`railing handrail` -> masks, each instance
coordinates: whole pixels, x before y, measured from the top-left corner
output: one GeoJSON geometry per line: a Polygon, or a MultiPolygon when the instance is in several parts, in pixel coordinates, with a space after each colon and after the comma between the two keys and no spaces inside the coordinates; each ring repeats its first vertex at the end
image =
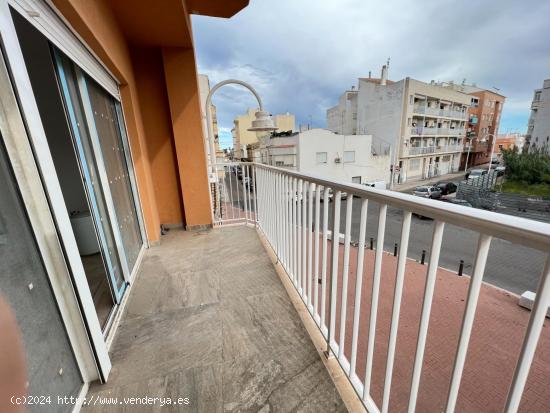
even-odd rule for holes
{"type": "Polygon", "coordinates": [[[368,187],[358,184],[341,182],[316,175],[297,172],[264,164],[251,162],[257,167],[275,171],[320,185],[351,194],[359,197],[364,196],[371,200],[425,216],[479,232],[546,252],[550,249],[550,224],[513,216],[507,216],[504,222],[502,215],[489,211],[471,208],[444,202],[438,202],[408,194],[387,190],[368,187]]]}

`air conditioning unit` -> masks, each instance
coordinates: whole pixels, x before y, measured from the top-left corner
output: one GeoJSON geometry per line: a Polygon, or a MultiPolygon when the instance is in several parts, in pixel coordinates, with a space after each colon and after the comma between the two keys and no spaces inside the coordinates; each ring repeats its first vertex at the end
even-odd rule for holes
{"type": "Polygon", "coordinates": [[[334,162],[337,163],[341,163],[342,161],[340,157],[338,157],[334,159],[334,162]]]}

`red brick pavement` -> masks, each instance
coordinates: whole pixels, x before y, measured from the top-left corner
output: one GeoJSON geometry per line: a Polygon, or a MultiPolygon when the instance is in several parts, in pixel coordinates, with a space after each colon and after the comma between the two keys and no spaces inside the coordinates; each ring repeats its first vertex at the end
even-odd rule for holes
{"type": "MultiPolygon", "coordinates": [[[[517,296],[484,284],[481,291],[458,399],[456,412],[502,412],[530,313],[517,305],[517,296]]],[[[444,409],[457,345],[469,282],[469,277],[460,277],[455,273],[440,268],[437,275],[417,404],[417,412],[436,412],[444,409]]],[[[400,317],[390,401],[390,412],[406,411],[409,395],[427,267],[411,260],[407,260],[405,282],[400,317]]],[[[381,407],[397,260],[384,252],[376,333],[371,394],[377,405],[381,407]]],[[[550,322],[546,320],[520,408],[521,412],[550,412],[550,322]]],[[[363,380],[365,375],[366,353],[374,258],[374,251],[365,250],[357,365],[357,375],[363,380]]],[[[351,247],[348,286],[345,355],[350,360],[352,327],[354,306],[357,248],[351,247]]],[[[342,282],[343,246],[340,244],[336,339],[338,339],[342,282]]]]}

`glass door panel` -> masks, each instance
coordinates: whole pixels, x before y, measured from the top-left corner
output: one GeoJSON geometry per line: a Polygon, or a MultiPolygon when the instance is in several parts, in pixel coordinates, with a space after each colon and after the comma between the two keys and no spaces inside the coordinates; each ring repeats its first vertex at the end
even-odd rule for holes
{"type": "Polygon", "coordinates": [[[124,148],[115,100],[109,94],[87,75],[83,75],[85,79],[85,83],[91,106],[104,164],[109,182],[110,192],[112,197],[118,225],[129,270],[132,272],[143,244],[130,178],[130,173],[126,162],[124,148]]]}
{"type": "Polygon", "coordinates": [[[95,155],[91,139],[91,135],[85,115],[85,105],[79,92],[77,70],[74,64],[66,57],[59,52],[55,51],[55,59],[62,93],[65,103],[76,149],[85,184],[91,211],[101,247],[104,260],[107,265],[113,293],[117,303],[120,303],[126,284],[117,248],[115,233],[117,229],[112,226],[109,217],[108,200],[102,186],[98,164],[98,160],[95,155]]]}

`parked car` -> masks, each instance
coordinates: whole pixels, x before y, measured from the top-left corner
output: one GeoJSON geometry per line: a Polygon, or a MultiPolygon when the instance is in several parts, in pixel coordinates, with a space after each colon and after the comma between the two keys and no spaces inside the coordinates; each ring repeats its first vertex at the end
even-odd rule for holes
{"type": "Polygon", "coordinates": [[[466,175],[466,179],[468,180],[478,178],[482,176],[487,174],[489,172],[485,169],[473,169],[466,175]]]}
{"type": "Polygon", "coordinates": [[[444,202],[452,203],[453,204],[460,205],[468,207],[473,207],[472,204],[467,201],[462,199],[450,198],[441,198],[440,200],[444,202]]]}
{"type": "Polygon", "coordinates": [[[439,199],[442,195],[441,191],[438,187],[434,186],[420,186],[415,188],[413,195],[426,198],[435,199],[439,199]]]}
{"type": "MultiPolygon", "coordinates": [[[[341,192],[341,200],[346,200],[347,198],[347,193],[345,192],[341,192]]],[[[329,191],[329,201],[332,201],[333,199],[333,191],[331,188],[329,191]]]]}
{"type": "Polygon", "coordinates": [[[506,173],[505,172],[506,167],[504,166],[499,166],[495,168],[495,170],[497,174],[497,176],[502,176],[506,173]]]}
{"type": "Polygon", "coordinates": [[[455,193],[457,189],[457,185],[455,183],[451,182],[440,182],[435,185],[435,186],[440,189],[441,193],[441,195],[446,195],[450,194],[455,193]]]}

